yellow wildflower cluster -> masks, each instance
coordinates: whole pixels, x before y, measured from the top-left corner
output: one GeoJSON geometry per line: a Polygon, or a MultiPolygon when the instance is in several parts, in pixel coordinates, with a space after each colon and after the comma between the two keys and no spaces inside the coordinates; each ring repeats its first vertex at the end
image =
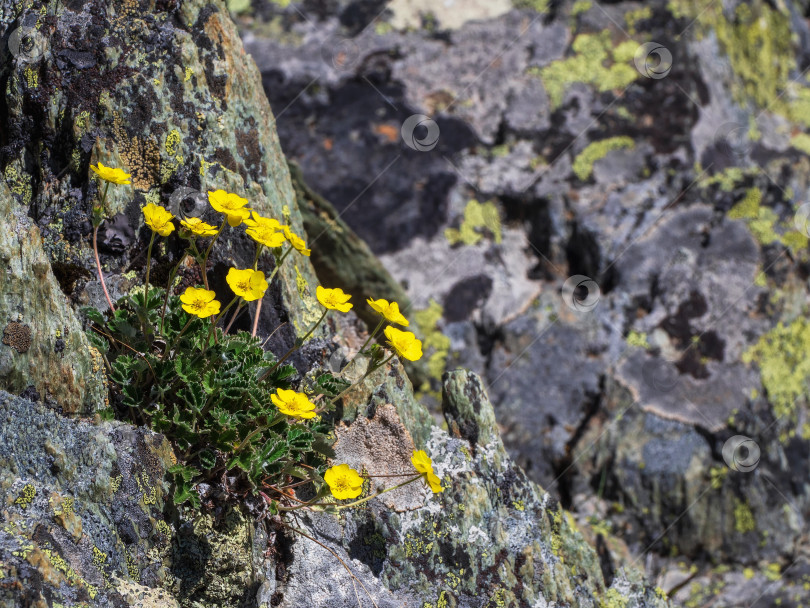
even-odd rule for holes
{"type": "MultiPolygon", "coordinates": [[[[341,464],[330,467],[324,474],[324,479],[334,497],[339,500],[356,498],[362,493],[363,477],[354,469],[345,464],[341,464]]],[[[415,476],[403,483],[389,488],[378,493],[377,495],[396,489],[421,478],[431,490],[435,494],[443,491],[440,479],[435,475],[431,460],[423,450],[414,451],[411,461],[418,475],[415,476]]]]}
{"type": "MultiPolygon", "coordinates": [[[[191,316],[172,344],[165,345],[164,358],[195,319],[211,319],[211,328],[203,350],[209,348],[211,336],[217,341],[216,327],[231,306],[238,304],[231,323],[235,320],[242,306],[248,302],[257,302],[253,330],[255,337],[262,299],[287,256],[294,250],[305,256],[312,254],[304,239],[276,219],[264,217],[249,207],[249,200],[236,194],[219,189],[208,192],[208,200],[212,209],[223,216],[219,226],[210,224],[197,217],[177,218],[165,208],[151,202],[142,209],[145,224],[152,232],[146,257],[145,293],[141,301],[144,314],[151,305],[149,298],[149,275],[152,247],[157,236],[168,237],[176,228],[180,237],[190,242],[186,253],[199,264],[204,286],[189,286],[179,298],[182,309],[191,316]],[[235,228],[245,224],[246,234],[257,244],[253,267],[243,268],[230,267],[225,278],[234,296],[228,305],[223,307],[215,292],[208,287],[207,262],[213,245],[227,226],[235,228]],[[269,277],[257,267],[263,248],[272,249],[276,265],[269,277]],[[198,237],[210,239],[203,254],[197,246],[198,237]],[[281,249],[285,243],[289,244],[285,251],[281,249]]],[[[257,428],[239,441],[234,442],[235,453],[249,444],[256,434],[288,418],[304,421],[313,419],[333,405],[345,393],[396,356],[409,361],[416,361],[422,357],[422,342],[412,333],[393,326],[409,327],[409,320],[402,314],[398,302],[369,298],[366,304],[380,316],[379,326],[370,333],[360,352],[371,357],[362,378],[326,402],[316,403],[323,393],[313,402],[306,393],[278,387],[269,397],[277,412],[264,428],[257,422],[257,428]],[[383,346],[375,345],[365,350],[382,328],[391,354],[385,359],[383,346]]],[[[317,286],[316,299],[324,309],[320,318],[290,350],[256,379],[261,383],[311,336],[330,311],[346,313],[353,309],[352,296],[341,289],[317,286]]],[[[363,494],[365,476],[346,464],[338,464],[326,470],[323,479],[337,500],[355,499],[363,494]]],[[[378,495],[422,479],[434,494],[443,491],[441,481],[434,473],[432,461],[423,450],[414,451],[411,461],[415,471],[402,474],[408,480],[352,503],[337,506],[343,508],[357,505],[378,495]]],[[[118,185],[130,184],[130,175],[121,169],[105,166],[100,162],[91,169],[103,180],[118,185]]],[[[94,247],[100,280],[104,284],[94,233],[94,247]]],[[[169,295],[167,288],[161,316],[161,333],[169,295]]],[[[168,280],[171,286],[177,266],[168,280]]],[[[115,310],[104,286],[111,310],[115,310]]],[[[281,494],[287,496],[280,488],[273,488],[281,494]]]]}

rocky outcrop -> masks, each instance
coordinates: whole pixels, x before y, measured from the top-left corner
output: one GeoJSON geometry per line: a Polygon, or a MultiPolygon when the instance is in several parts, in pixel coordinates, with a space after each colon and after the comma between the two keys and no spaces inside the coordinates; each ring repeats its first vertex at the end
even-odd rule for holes
{"type": "MultiPolygon", "coordinates": [[[[0,82],[6,92],[0,110],[0,210],[4,210],[0,255],[9,267],[0,280],[0,320],[7,329],[0,350],[0,421],[0,600],[3,606],[333,606],[365,603],[369,595],[380,606],[584,605],[665,606],[667,601],[643,582],[636,570],[600,557],[555,499],[529,480],[503,449],[481,379],[459,371],[446,376],[443,399],[450,433],[439,429],[416,397],[402,366],[393,362],[346,395],[338,421],[335,447],[344,461],[377,467],[398,467],[413,447],[430,451],[446,489],[439,499],[414,486],[337,517],[321,513],[259,522],[237,502],[223,503],[201,486],[204,505],[201,511],[172,504],[165,472],[178,458],[168,441],[147,429],[101,419],[105,403],[102,365],[80,332],[80,305],[106,306],[93,269],[91,206],[104,197],[87,168],[92,161],[125,168],[132,173],[132,186],[111,187],[99,236],[102,265],[114,298],[142,283],[148,235],[139,209],[149,202],[163,203],[176,213],[209,216],[203,193],[216,187],[243,193],[258,212],[282,219],[303,233],[303,222],[258,71],[244,50],[223,4],[197,2],[0,3],[0,82]]],[[[274,353],[283,353],[314,319],[316,277],[310,262],[302,258],[284,266],[262,309],[258,330],[274,353]]],[[[328,322],[293,362],[301,373],[328,363],[334,349],[362,338],[352,316],[328,322]]],[[[226,268],[253,260],[246,237],[229,231],[211,259],[212,289],[222,292],[226,268]]],[[[155,247],[151,278],[162,286],[182,250],[169,238],[155,247]]],[[[182,269],[178,289],[200,281],[192,268],[182,269]]],[[[382,282],[396,286],[378,270],[382,282]]]]}
{"type": "Polygon", "coordinates": [[[346,0],[316,11],[306,3],[255,3],[243,18],[245,44],[258,62],[271,103],[285,110],[279,133],[287,154],[302,164],[305,179],[329,200],[402,285],[431,330],[432,379],[457,366],[472,368],[484,378],[510,455],[580,519],[617,532],[662,586],[690,605],[740,606],[806,602],[806,544],[808,429],[807,313],[808,55],[807,2],[729,2],[514,2],[511,12],[496,3],[458,15],[416,3],[361,3],[346,0]]]}

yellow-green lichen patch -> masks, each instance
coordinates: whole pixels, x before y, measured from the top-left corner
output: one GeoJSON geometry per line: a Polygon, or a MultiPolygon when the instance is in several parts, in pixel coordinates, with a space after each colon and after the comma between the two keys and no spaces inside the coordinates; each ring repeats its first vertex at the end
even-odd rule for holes
{"type": "Polygon", "coordinates": [[[737,500],[734,509],[735,530],[739,533],[743,534],[744,533],[756,531],[756,522],[753,514],[749,506],[743,500],[737,500]]]}
{"type": "Polygon", "coordinates": [[[589,179],[592,173],[594,163],[603,158],[610,152],[614,150],[625,149],[633,149],[635,145],[633,139],[627,136],[618,136],[615,137],[591,143],[575,158],[572,168],[577,177],[583,181],[589,179]]]}
{"type": "Polygon", "coordinates": [[[18,505],[20,508],[25,509],[31,504],[36,495],[36,489],[33,484],[27,483],[23,488],[21,492],[18,496],[14,501],[14,504],[18,505]]]}
{"type": "Polygon", "coordinates": [[[709,470],[710,480],[711,487],[716,490],[721,488],[728,474],[729,469],[724,466],[716,466],[718,467],[713,467],[709,470]]]}
{"type": "Polygon", "coordinates": [[[759,367],[762,384],[767,392],[768,401],[773,405],[775,415],[780,418],[785,417],[791,421],[795,421],[797,402],[807,403],[810,396],[810,359],[807,355],[810,350],[810,322],[800,318],[787,325],[780,322],[775,328],[761,337],[758,342],[743,354],[742,360],[747,363],[756,362],[759,367]]]}
{"type": "Polygon", "coordinates": [[[762,193],[759,189],[754,187],[747,190],[744,197],[730,209],[727,215],[730,219],[741,219],[746,221],[752,234],[762,246],[774,243],[779,243],[788,248],[794,253],[806,248],[808,244],[808,239],[806,235],[799,232],[790,226],[779,221],[779,217],[773,209],[762,205],[762,193]]]}
{"type": "Polygon", "coordinates": [[[82,538],[82,523],[81,519],[75,512],[75,500],[71,497],[63,497],[54,491],[49,498],[49,502],[52,508],[56,522],[60,525],[77,541],[82,538]]]}
{"type": "Polygon", "coordinates": [[[626,340],[628,346],[632,346],[639,347],[646,349],[650,348],[647,338],[646,334],[642,332],[638,332],[632,329],[628,334],[626,340]]]}
{"type": "Polygon", "coordinates": [[[158,494],[157,487],[151,484],[148,474],[142,471],[141,475],[135,475],[134,478],[139,489],[142,494],[142,501],[145,506],[152,505],[156,505],[157,503],[158,494]]]}
{"type": "Polygon", "coordinates": [[[513,4],[515,8],[524,9],[531,9],[539,13],[544,13],[548,11],[550,0],[514,0],[513,4]]]}
{"type": "Polygon", "coordinates": [[[732,207],[727,214],[730,219],[756,219],[759,215],[759,211],[762,198],[762,192],[757,188],[750,188],[746,193],[743,199],[732,207]]]}
{"type": "Polygon", "coordinates": [[[591,0],[577,0],[572,7],[571,12],[572,16],[576,16],[586,12],[592,8],[593,4],[591,0]]]}
{"type": "Polygon", "coordinates": [[[445,370],[450,346],[450,339],[439,330],[438,326],[443,314],[443,307],[432,299],[428,308],[413,313],[414,320],[422,335],[423,349],[432,351],[428,359],[428,369],[430,377],[435,379],[440,380],[445,370]]]}
{"type": "Polygon", "coordinates": [[[6,184],[13,194],[19,196],[23,205],[28,206],[32,199],[32,189],[30,183],[30,178],[24,173],[19,173],[14,164],[9,164],[6,168],[4,173],[6,184]]]}
{"type": "Polygon", "coordinates": [[[609,588],[605,594],[604,599],[600,604],[601,608],[626,608],[628,605],[628,599],[620,592],[614,588],[609,588]]]}
{"type": "Polygon", "coordinates": [[[810,156],[810,135],[803,133],[799,133],[799,134],[792,136],[790,140],[790,145],[794,148],[810,156]]]}
{"type": "Polygon", "coordinates": [[[629,34],[634,35],[637,33],[636,28],[640,21],[650,19],[653,15],[651,6],[645,6],[638,9],[628,11],[625,15],[625,22],[629,34]]]}
{"type": "Polygon", "coordinates": [[[633,41],[625,41],[618,45],[614,45],[609,31],[605,31],[597,34],[579,34],[572,44],[573,56],[554,62],[538,70],[530,68],[530,73],[540,75],[549,97],[552,108],[557,108],[562,102],[566,91],[571,84],[579,82],[595,87],[601,92],[625,88],[641,75],[631,63],[638,44],[633,41]]]}
{"type": "Polygon", "coordinates": [[[464,216],[459,228],[446,228],[445,237],[452,246],[461,243],[467,245],[473,245],[479,242],[487,234],[491,236],[496,243],[500,243],[502,239],[502,228],[497,206],[491,201],[481,203],[474,199],[469,201],[464,211],[464,216]]]}
{"type": "Polygon", "coordinates": [[[757,106],[786,116],[798,122],[806,122],[809,116],[800,112],[807,104],[808,100],[800,84],[791,81],[790,74],[796,67],[793,50],[789,13],[772,8],[762,0],[739,3],[732,14],[727,14],[722,4],[705,3],[700,0],[673,0],[670,4],[670,10],[698,22],[698,35],[714,34],[722,50],[726,55],[737,82],[731,92],[739,104],[752,102],[757,106]]]}

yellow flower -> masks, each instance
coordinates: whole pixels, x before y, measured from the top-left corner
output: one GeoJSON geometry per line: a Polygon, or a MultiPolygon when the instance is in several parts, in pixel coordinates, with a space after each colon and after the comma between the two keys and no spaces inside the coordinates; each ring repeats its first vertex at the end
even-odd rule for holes
{"type": "Polygon", "coordinates": [[[313,411],[316,407],[305,394],[289,390],[278,388],[275,394],[271,395],[271,399],[281,413],[290,416],[305,419],[314,418],[317,414],[313,411]]]}
{"type": "Polygon", "coordinates": [[[400,313],[398,304],[395,302],[389,302],[385,299],[373,300],[369,298],[367,301],[371,308],[383,316],[387,321],[404,326],[409,326],[409,321],[400,313]]]}
{"type": "Polygon", "coordinates": [[[349,499],[358,497],[362,492],[363,480],[357,471],[345,464],[341,464],[332,467],[325,472],[324,479],[328,485],[333,496],[338,499],[349,499]]]}
{"type": "Polygon", "coordinates": [[[405,332],[393,327],[389,326],[383,331],[388,339],[388,343],[400,357],[412,361],[418,361],[422,356],[422,342],[411,332],[405,332]]]}
{"type": "Polygon", "coordinates": [[[259,226],[255,227],[247,228],[246,232],[251,238],[257,242],[270,248],[280,247],[285,242],[285,237],[283,233],[267,226],[259,226]]]}
{"type": "Polygon", "coordinates": [[[285,227],[276,220],[272,218],[267,218],[262,216],[253,210],[251,213],[253,219],[247,219],[243,220],[244,224],[250,227],[263,227],[278,231],[282,230],[285,227]]]}
{"type": "Polygon", "coordinates": [[[165,237],[169,235],[175,228],[171,221],[174,216],[161,206],[149,202],[142,210],[146,223],[151,230],[165,237]]]}
{"type": "Polygon", "coordinates": [[[423,450],[419,450],[414,452],[411,460],[417,472],[421,473],[424,479],[434,493],[438,493],[443,491],[440,479],[435,475],[431,460],[423,450]]]}
{"type": "Polygon", "coordinates": [[[268,285],[263,272],[251,269],[239,270],[235,268],[230,268],[226,277],[226,281],[236,295],[241,297],[246,301],[253,301],[262,298],[268,287],[268,285]]]}
{"type": "Polygon", "coordinates": [[[131,183],[130,180],[131,174],[127,174],[124,170],[118,168],[106,167],[100,162],[95,166],[90,164],[90,168],[102,179],[106,181],[120,185],[126,185],[131,183]]]}
{"type": "Polygon", "coordinates": [[[337,310],[341,312],[348,312],[354,305],[347,302],[352,296],[344,293],[341,288],[328,289],[318,286],[316,290],[316,295],[319,302],[326,308],[332,310],[337,310]]]}
{"type": "Polygon", "coordinates": [[[311,250],[306,248],[306,244],[304,240],[300,237],[291,231],[288,226],[282,226],[284,235],[293,247],[303,255],[309,257],[311,253],[311,250]]]}
{"type": "Polygon", "coordinates": [[[195,235],[205,237],[217,235],[218,230],[216,227],[209,224],[196,217],[191,217],[189,218],[180,220],[183,227],[195,235]]]}
{"type": "Polygon", "coordinates": [[[216,295],[214,291],[207,290],[203,288],[188,287],[184,293],[180,296],[183,310],[190,314],[197,316],[201,318],[205,318],[220,313],[220,302],[215,299],[216,295]]]}
{"type": "Polygon", "coordinates": [[[223,213],[226,217],[228,222],[231,227],[239,226],[242,222],[250,216],[250,210],[243,208],[248,204],[248,200],[237,195],[220,189],[213,192],[209,191],[208,194],[210,205],[217,211],[223,213]]]}

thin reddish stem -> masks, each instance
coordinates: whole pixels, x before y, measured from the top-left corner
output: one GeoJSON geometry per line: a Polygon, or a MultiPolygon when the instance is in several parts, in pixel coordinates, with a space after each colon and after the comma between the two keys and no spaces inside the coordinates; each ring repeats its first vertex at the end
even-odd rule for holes
{"type": "Polygon", "coordinates": [[[100,281],[106,299],[111,311],[115,312],[115,308],[107,289],[103,275],[99,255],[97,244],[97,238],[98,226],[95,226],[93,233],[93,245],[95,260],[100,281]]]}

